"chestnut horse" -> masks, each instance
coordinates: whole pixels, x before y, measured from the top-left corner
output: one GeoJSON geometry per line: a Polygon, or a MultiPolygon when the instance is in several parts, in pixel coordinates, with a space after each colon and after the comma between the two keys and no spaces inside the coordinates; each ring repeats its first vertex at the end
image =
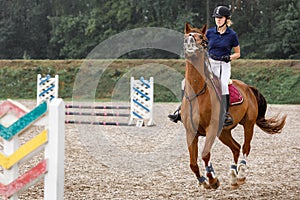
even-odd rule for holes
{"type": "Polygon", "coordinates": [[[186,61],[185,84],[185,90],[181,108],[181,117],[185,128],[190,158],[190,168],[195,174],[200,184],[206,189],[211,188],[217,189],[220,184],[218,179],[215,174],[210,158],[210,152],[216,136],[226,145],[230,148],[233,154],[233,164],[230,166],[231,188],[237,188],[239,184],[243,184],[246,178],[245,173],[246,163],[246,159],[250,152],[250,143],[252,139],[255,124],[268,134],[273,134],[280,133],[285,124],[286,115],[281,118],[277,115],[269,119],[265,118],[267,106],[266,100],[263,96],[257,89],[238,80],[233,80],[233,84],[240,92],[244,99],[242,103],[238,105],[230,106],[229,112],[230,112],[234,122],[231,126],[222,127],[224,117],[222,117],[224,113],[222,104],[215,89],[215,85],[212,80],[213,75],[209,68],[210,67],[206,50],[207,46],[207,39],[205,35],[207,28],[205,24],[201,29],[191,27],[189,24],[185,24],[184,47],[186,61]],[[204,162],[206,170],[206,176],[201,175],[199,169],[197,162],[198,154],[198,136],[206,136],[201,158],[204,162]],[[241,146],[232,136],[231,132],[240,123],[244,129],[244,143],[242,149],[243,158],[238,162],[241,146]]]}

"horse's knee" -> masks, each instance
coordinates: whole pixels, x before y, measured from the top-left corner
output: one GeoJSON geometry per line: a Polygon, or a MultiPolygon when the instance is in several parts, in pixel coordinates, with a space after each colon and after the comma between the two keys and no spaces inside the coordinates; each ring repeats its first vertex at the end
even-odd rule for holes
{"type": "Polygon", "coordinates": [[[190,164],[190,167],[192,171],[200,170],[199,169],[199,168],[197,164],[196,165],[190,164]]]}

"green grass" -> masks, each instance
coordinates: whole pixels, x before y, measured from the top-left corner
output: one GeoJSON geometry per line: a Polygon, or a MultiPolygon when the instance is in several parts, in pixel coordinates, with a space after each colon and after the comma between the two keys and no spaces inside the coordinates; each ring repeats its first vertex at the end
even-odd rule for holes
{"type": "MultiPolygon", "coordinates": [[[[55,76],[55,74],[59,74],[59,97],[69,100],[73,98],[73,88],[76,76],[82,66],[91,62],[94,66],[99,66],[110,63],[106,70],[102,71],[97,68],[94,74],[88,76],[96,78],[100,72],[102,75],[97,85],[95,100],[100,100],[109,101],[114,99],[127,101],[129,98],[129,80],[131,75],[136,77],[143,76],[147,79],[153,75],[155,84],[154,91],[154,98],[156,102],[172,102],[179,101],[180,94],[181,80],[175,76],[169,76],[173,72],[183,76],[185,68],[185,61],[181,59],[177,60],[173,59],[169,60],[148,60],[116,60],[112,62],[111,60],[94,60],[90,61],[78,60],[4,60],[0,61],[0,98],[5,99],[9,98],[14,99],[35,99],[36,95],[36,79],[38,74],[55,76]],[[169,89],[179,87],[175,93],[169,89]],[[162,70],[163,66],[167,68],[162,70]],[[164,73],[167,69],[168,73],[164,73]]],[[[277,104],[300,104],[300,95],[299,91],[300,85],[300,60],[246,60],[240,59],[232,63],[232,78],[241,80],[246,83],[258,88],[261,93],[266,97],[268,103],[277,104]]],[[[83,88],[76,88],[79,90],[84,91],[87,96],[93,95],[93,91],[86,91],[83,84],[83,88]]],[[[88,84],[89,80],[87,79],[82,82],[88,84]]]]}

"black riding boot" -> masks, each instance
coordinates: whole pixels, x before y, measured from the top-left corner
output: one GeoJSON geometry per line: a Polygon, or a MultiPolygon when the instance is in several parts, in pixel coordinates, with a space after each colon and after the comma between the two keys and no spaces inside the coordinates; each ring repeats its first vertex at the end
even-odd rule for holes
{"type": "Polygon", "coordinates": [[[230,104],[230,98],[229,94],[227,95],[222,95],[222,102],[224,102],[225,106],[224,104],[226,111],[224,121],[223,127],[226,126],[232,125],[233,124],[233,120],[232,117],[231,117],[229,112],[228,112],[230,104]]]}
{"type": "Polygon", "coordinates": [[[172,114],[168,115],[169,118],[172,122],[177,123],[179,121],[181,121],[180,109],[181,107],[180,105],[179,108],[172,114]]]}

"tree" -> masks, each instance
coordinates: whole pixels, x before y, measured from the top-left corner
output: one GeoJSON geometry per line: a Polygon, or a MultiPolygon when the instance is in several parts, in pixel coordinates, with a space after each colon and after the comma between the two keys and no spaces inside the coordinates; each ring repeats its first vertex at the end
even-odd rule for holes
{"type": "Polygon", "coordinates": [[[272,34],[273,42],[266,45],[266,57],[271,58],[278,59],[278,58],[282,59],[286,58],[295,59],[300,59],[300,41],[298,36],[298,32],[300,25],[300,20],[299,22],[300,14],[300,10],[299,12],[300,7],[298,7],[294,1],[289,1],[284,4],[280,4],[276,10],[275,9],[275,13],[274,20],[275,20],[274,27],[272,34]],[[282,13],[282,10],[287,11],[282,13]]]}
{"type": "Polygon", "coordinates": [[[248,0],[242,2],[240,10],[236,10],[234,14],[235,25],[234,26],[238,33],[241,46],[241,50],[243,58],[270,58],[274,59],[295,58],[299,58],[299,40],[296,36],[300,29],[299,22],[299,7],[294,0],[269,0],[261,1],[263,0],[252,1],[248,0]]]}
{"type": "Polygon", "coordinates": [[[49,6],[47,1],[38,0],[34,1],[26,0],[13,0],[11,1],[1,1],[1,15],[0,22],[1,26],[0,31],[0,38],[1,58],[47,58],[47,48],[48,44],[50,27],[47,20],[48,10],[49,6]]]}
{"type": "MultiPolygon", "coordinates": [[[[211,16],[213,9],[221,2],[217,0],[204,1],[198,0],[81,0],[52,0],[48,1],[40,0],[15,0],[7,1],[1,0],[0,5],[0,58],[25,58],[44,59],[84,58],[95,47],[101,42],[118,33],[135,28],[150,27],[162,27],[183,32],[184,23],[188,22],[195,26],[200,27],[207,22],[211,27],[215,25],[211,16]]],[[[226,0],[222,3],[231,6],[233,24],[233,28],[238,34],[243,58],[268,58],[295,59],[299,58],[299,39],[298,34],[300,30],[299,17],[300,4],[299,0],[226,0]]],[[[123,58],[175,58],[167,52],[145,49],[127,54],[123,58]]]]}

